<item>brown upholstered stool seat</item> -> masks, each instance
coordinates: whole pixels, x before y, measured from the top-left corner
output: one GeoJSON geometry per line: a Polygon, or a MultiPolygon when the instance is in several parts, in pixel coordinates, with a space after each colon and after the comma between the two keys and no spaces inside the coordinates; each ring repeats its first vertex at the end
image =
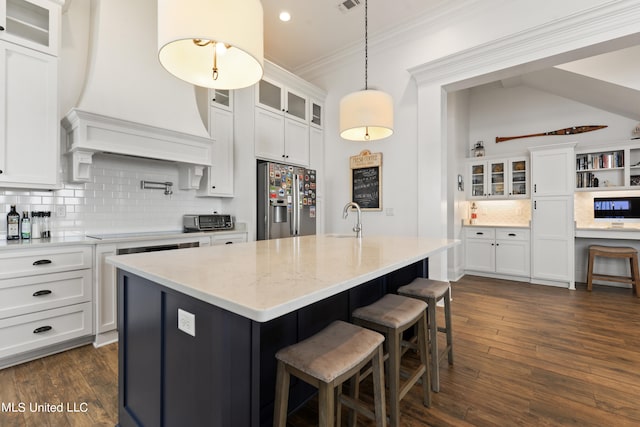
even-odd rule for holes
{"type": "MultiPolygon", "coordinates": [[[[278,361],[274,415],[274,426],[285,426],[286,422],[289,385],[290,375],[294,375],[319,389],[319,426],[333,426],[335,422],[334,407],[335,409],[334,389],[341,386],[343,382],[357,374],[371,361],[373,368],[375,413],[367,409],[361,412],[376,420],[377,427],[386,425],[384,384],[383,375],[383,354],[382,345],[384,338],[381,334],[343,321],[335,321],[321,331],[307,339],[278,351],[276,357],[278,361]]],[[[339,404],[343,404],[352,410],[362,409],[362,404],[356,403],[354,399],[342,395],[340,387],[338,394],[339,404]]]]}
{"type": "Polygon", "coordinates": [[[596,245],[590,245],[589,250],[588,270],[587,279],[587,287],[588,291],[592,291],[593,280],[611,281],[615,282],[631,284],[636,295],[640,297],[639,285],[640,283],[640,274],[638,266],[638,251],[632,247],[620,247],[596,245]],[[594,273],[595,256],[601,257],[612,258],[629,259],[630,267],[630,276],[623,276],[603,274],[598,274],[594,273]]]}
{"type": "Polygon", "coordinates": [[[399,402],[405,396],[412,386],[422,380],[423,394],[423,404],[428,407],[431,402],[430,388],[429,357],[426,334],[426,311],[427,305],[423,301],[392,294],[387,294],[377,301],[367,306],[356,309],[352,314],[353,322],[357,324],[381,333],[385,336],[388,355],[388,367],[387,371],[389,391],[389,417],[391,426],[399,426],[399,419],[400,415],[399,402]],[[418,329],[418,350],[420,354],[420,364],[406,375],[407,379],[401,387],[400,377],[401,368],[402,348],[402,336],[403,332],[417,325],[418,329]]]}
{"type": "Polygon", "coordinates": [[[453,366],[453,345],[451,319],[450,292],[450,283],[446,281],[441,281],[424,278],[417,278],[409,284],[398,288],[398,294],[421,300],[427,303],[427,320],[430,339],[429,344],[431,351],[431,382],[433,391],[438,392],[440,387],[439,376],[439,371],[440,359],[446,354],[448,358],[448,363],[453,366]],[[445,327],[438,327],[436,316],[436,303],[442,299],[444,303],[445,327]],[[442,332],[446,333],[446,341],[447,345],[444,351],[440,352],[438,348],[437,333],[442,332]]]}

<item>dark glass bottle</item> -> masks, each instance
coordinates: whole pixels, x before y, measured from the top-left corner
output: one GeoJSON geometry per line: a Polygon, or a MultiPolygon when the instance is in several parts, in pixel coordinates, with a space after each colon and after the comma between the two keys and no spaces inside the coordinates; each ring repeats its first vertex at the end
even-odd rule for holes
{"type": "Polygon", "coordinates": [[[7,240],[20,240],[20,215],[17,213],[15,205],[11,205],[10,211],[7,215],[7,234],[6,236],[7,240]]]}

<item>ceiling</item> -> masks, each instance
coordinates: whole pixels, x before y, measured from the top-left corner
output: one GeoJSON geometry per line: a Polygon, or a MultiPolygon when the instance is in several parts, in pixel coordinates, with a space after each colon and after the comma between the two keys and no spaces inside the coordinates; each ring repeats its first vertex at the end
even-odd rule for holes
{"type": "MultiPolygon", "coordinates": [[[[358,44],[364,46],[364,28],[365,0],[262,0],[264,15],[264,40],[265,58],[293,72],[302,67],[358,44]],[[344,2],[351,3],[357,1],[361,3],[344,12],[338,7],[344,2]],[[279,15],[284,9],[291,14],[290,22],[280,22],[279,15]]],[[[370,0],[368,4],[368,27],[369,37],[394,29],[410,21],[416,20],[428,14],[446,0],[370,0]]]]}

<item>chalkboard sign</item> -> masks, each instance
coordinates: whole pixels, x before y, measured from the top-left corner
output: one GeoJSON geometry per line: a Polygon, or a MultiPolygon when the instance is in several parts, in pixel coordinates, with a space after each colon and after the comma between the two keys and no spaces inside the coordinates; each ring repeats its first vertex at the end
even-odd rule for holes
{"type": "Polygon", "coordinates": [[[381,153],[371,154],[367,149],[358,155],[350,157],[351,175],[351,200],[359,205],[363,210],[382,210],[381,195],[381,183],[382,179],[381,175],[382,157],[381,153]]]}

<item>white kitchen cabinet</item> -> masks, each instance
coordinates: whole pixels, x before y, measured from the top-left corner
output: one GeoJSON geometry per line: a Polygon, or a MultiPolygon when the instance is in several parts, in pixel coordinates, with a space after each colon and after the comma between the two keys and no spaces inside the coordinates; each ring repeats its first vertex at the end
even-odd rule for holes
{"type": "MultiPolygon", "coordinates": [[[[234,197],[234,116],[233,111],[228,108],[218,108],[216,104],[212,104],[209,110],[209,130],[213,142],[211,163],[210,167],[205,168],[197,194],[199,196],[224,197],[234,197]]],[[[228,101],[229,97],[221,99],[228,101]]]]}
{"type": "Polygon", "coordinates": [[[57,113],[58,105],[58,58],[11,43],[0,40],[0,82],[2,82],[0,102],[0,186],[7,187],[52,189],[56,187],[59,158],[59,129],[57,113]]]}
{"type": "Polygon", "coordinates": [[[496,159],[485,160],[478,158],[469,162],[469,178],[468,195],[470,199],[505,199],[528,198],[528,159],[525,157],[518,158],[496,159]]]}
{"type": "Polygon", "coordinates": [[[533,186],[532,203],[532,282],[560,286],[567,286],[571,289],[575,289],[574,253],[575,249],[574,236],[575,232],[574,217],[575,158],[574,149],[575,144],[562,144],[558,146],[537,147],[530,149],[531,153],[532,182],[533,186]]]}
{"type": "Polygon", "coordinates": [[[559,146],[545,146],[530,148],[531,155],[532,185],[532,196],[552,196],[569,195],[573,196],[575,185],[575,159],[574,148],[575,144],[563,144],[559,146]]]}
{"type": "Polygon", "coordinates": [[[529,278],[530,274],[530,233],[528,229],[516,228],[472,227],[466,227],[465,232],[465,270],[474,274],[480,274],[487,273],[490,277],[510,276],[529,278]]]}
{"type": "Polygon", "coordinates": [[[56,56],[58,55],[60,35],[61,7],[61,1],[37,0],[6,0],[0,3],[0,39],[56,56]]]}
{"type": "Polygon", "coordinates": [[[534,197],[532,203],[532,279],[543,284],[547,281],[554,282],[549,284],[568,285],[569,289],[575,287],[574,280],[574,245],[573,197],[563,196],[547,196],[545,197],[534,197]]]}
{"type": "Polygon", "coordinates": [[[23,362],[90,342],[93,338],[93,279],[92,258],[93,252],[91,246],[62,246],[33,249],[32,248],[1,251],[0,255],[0,368],[23,362]]]}
{"type": "Polygon", "coordinates": [[[117,269],[106,261],[106,257],[118,255],[118,250],[144,247],[197,242],[200,247],[210,245],[210,236],[197,235],[197,236],[166,239],[159,238],[152,240],[129,240],[115,241],[97,244],[95,248],[95,297],[94,304],[96,332],[94,342],[95,348],[117,341],[118,337],[117,310],[118,306],[117,293],[117,269]]]}
{"type": "Polygon", "coordinates": [[[233,112],[234,108],[234,93],[232,90],[220,89],[209,89],[210,106],[213,107],[227,110],[233,112]]]}
{"type": "Polygon", "coordinates": [[[305,123],[285,117],[281,114],[258,107],[255,110],[255,155],[256,157],[279,162],[305,166],[309,166],[309,125],[305,123]]]}
{"type": "Polygon", "coordinates": [[[310,103],[310,110],[309,114],[310,120],[310,126],[317,128],[322,129],[324,125],[324,118],[323,114],[324,110],[324,107],[322,103],[316,100],[310,100],[309,105],[310,103]]]}
{"type": "Polygon", "coordinates": [[[248,242],[248,236],[247,232],[228,233],[226,232],[222,234],[214,233],[211,237],[211,244],[212,246],[248,242]]]}
{"type": "Polygon", "coordinates": [[[273,112],[303,123],[308,123],[308,111],[307,113],[308,97],[288,87],[284,84],[265,78],[256,85],[256,106],[269,110],[273,112]]]}

